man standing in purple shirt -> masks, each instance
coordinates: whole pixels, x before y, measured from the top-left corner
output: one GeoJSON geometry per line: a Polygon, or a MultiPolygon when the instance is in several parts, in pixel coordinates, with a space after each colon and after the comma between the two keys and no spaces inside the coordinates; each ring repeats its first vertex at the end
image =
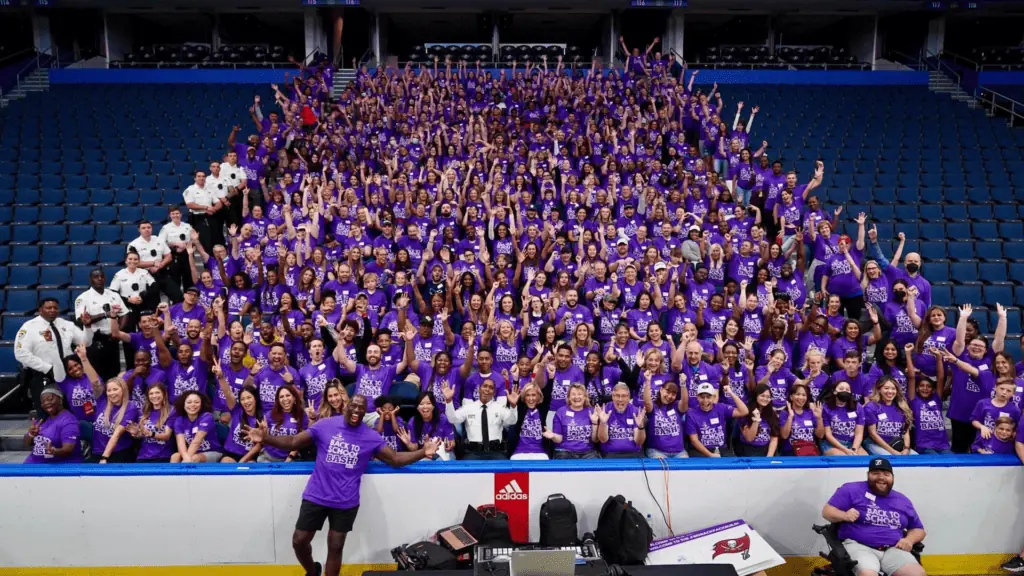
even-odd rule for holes
{"type": "Polygon", "coordinates": [[[913,547],[924,539],[925,533],[922,523],[913,505],[905,495],[893,491],[893,471],[890,461],[884,458],[874,458],[870,461],[866,482],[851,482],[840,487],[825,505],[822,514],[827,521],[840,524],[838,535],[855,566],[857,576],[876,576],[880,573],[902,576],[925,576],[925,571],[912,553],[913,547]]]}
{"type": "Polygon", "coordinates": [[[320,420],[308,429],[291,436],[273,436],[269,432],[264,420],[258,428],[245,428],[249,441],[291,452],[315,445],[317,455],[313,470],[303,494],[303,498],[292,541],[296,557],[308,576],[319,576],[325,571],[320,563],[313,560],[311,542],[316,532],[322,529],[325,520],[330,520],[327,542],[326,574],[334,576],[340,573],[343,549],[347,535],[351,531],[359,509],[359,492],[362,478],[370,461],[375,458],[397,468],[425,459],[432,459],[441,440],[435,438],[425,443],[423,448],[409,452],[397,452],[388,446],[380,435],[363,423],[367,402],[365,396],[355,395],[344,406],[343,418],[328,418],[320,420]]]}

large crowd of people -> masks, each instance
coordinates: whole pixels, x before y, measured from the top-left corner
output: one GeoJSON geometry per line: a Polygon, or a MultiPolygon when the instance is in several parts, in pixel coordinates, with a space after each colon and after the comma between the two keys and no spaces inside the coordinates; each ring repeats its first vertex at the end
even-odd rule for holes
{"type": "Polygon", "coordinates": [[[432,66],[362,70],[337,100],[331,98],[332,68],[308,66],[274,90],[274,103],[253,99],[250,129],[233,128],[223,157],[210,159],[156,235],[153,222],[141,222],[122,269],[109,281],[99,269],[75,304],[75,324],[58,319],[56,303],[42,301],[39,315],[19,333],[15,353],[28,372],[39,414],[26,437],[31,462],[278,462],[316,458],[315,443],[267,439],[299,435],[320,420],[338,417],[355,398],[369,406],[365,420],[394,452],[425,452],[430,458],[503,459],[985,453],[1024,453],[1024,434],[1017,434],[1024,380],[1004,345],[1007,318],[1001,306],[994,335],[981,334],[967,302],[953,319],[933,304],[920,254],[905,253],[902,235],[893,254],[884,254],[869,218],[823,205],[814,192],[829,176],[822,162],[786,172],[766,141],[750,141],[759,107],[736,101],[655,52],[656,40],[644,54],[634,49],[621,69],[572,69],[559,59],[486,73],[478,63],[435,61],[432,66]]]}

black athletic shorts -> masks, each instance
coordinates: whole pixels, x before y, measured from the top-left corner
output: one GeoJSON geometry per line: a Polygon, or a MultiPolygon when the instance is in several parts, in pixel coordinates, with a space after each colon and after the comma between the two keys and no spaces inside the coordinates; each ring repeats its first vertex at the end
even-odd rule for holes
{"type": "Polygon", "coordinates": [[[332,531],[346,533],[351,531],[360,506],[344,509],[332,508],[320,505],[303,499],[301,505],[295,529],[302,531],[315,532],[321,530],[325,520],[329,518],[329,529],[332,531]]]}

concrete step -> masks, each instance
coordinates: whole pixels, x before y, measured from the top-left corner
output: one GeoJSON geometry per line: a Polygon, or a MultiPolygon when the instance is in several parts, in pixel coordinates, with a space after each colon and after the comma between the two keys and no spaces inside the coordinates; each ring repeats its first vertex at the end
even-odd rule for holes
{"type": "Polygon", "coordinates": [[[0,454],[7,452],[14,452],[26,450],[23,440],[24,436],[27,432],[31,422],[27,416],[10,416],[0,421],[0,454]]]}
{"type": "Polygon", "coordinates": [[[28,451],[12,451],[10,452],[0,452],[0,465],[5,464],[22,464],[31,453],[28,451]]]}

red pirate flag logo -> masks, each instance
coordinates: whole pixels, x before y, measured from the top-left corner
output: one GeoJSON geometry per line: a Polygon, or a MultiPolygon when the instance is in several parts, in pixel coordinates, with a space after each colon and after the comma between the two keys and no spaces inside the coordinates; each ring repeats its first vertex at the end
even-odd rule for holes
{"type": "Polygon", "coordinates": [[[740,538],[717,541],[713,546],[714,553],[712,559],[725,554],[741,554],[742,560],[748,560],[750,556],[750,541],[749,534],[745,534],[740,538]]]}

